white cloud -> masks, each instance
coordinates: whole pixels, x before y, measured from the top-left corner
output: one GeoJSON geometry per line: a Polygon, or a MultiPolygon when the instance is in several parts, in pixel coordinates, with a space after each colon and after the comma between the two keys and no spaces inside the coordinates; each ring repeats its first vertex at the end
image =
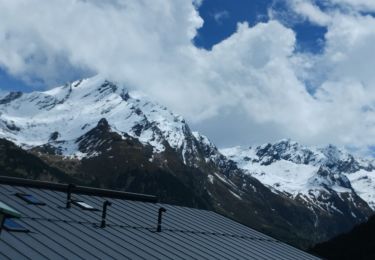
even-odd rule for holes
{"type": "Polygon", "coordinates": [[[375,123],[374,113],[375,95],[375,76],[371,69],[375,66],[375,54],[372,49],[375,43],[375,18],[368,15],[361,15],[353,9],[351,11],[345,10],[342,12],[335,10],[329,10],[330,20],[325,37],[326,42],[324,52],[322,55],[313,56],[309,55],[303,58],[306,62],[308,59],[309,67],[307,77],[315,77],[316,82],[321,82],[318,85],[316,97],[325,114],[321,122],[327,121],[323,127],[327,132],[330,130],[333,135],[331,139],[337,142],[350,143],[354,143],[364,146],[372,143],[371,139],[375,137],[371,126],[375,123]]]}
{"type": "Polygon", "coordinates": [[[321,26],[324,26],[328,25],[331,19],[329,15],[321,11],[319,7],[311,2],[303,0],[292,0],[290,3],[295,11],[309,20],[310,22],[315,23],[321,26]]]}
{"type": "Polygon", "coordinates": [[[245,23],[239,24],[236,33],[214,46],[211,51],[196,48],[192,42],[197,30],[203,23],[196,10],[199,1],[173,0],[114,0],[110,1],[86,0],[56,0],[44,1],[14,0],[10,1],[0,0],[0,65],[13,75],[31,81],[36,77],[50,84],[76,74],[100,73],[147,93],[161,103],[182,114],[197,127],[222,144],[271,141],[279,138],[290,137],[308,144],[318,144],[331,143],[363,147],[374,144],[375,136],[375,76],[371,69],[375,67],[375,55],[372,50],[375,43],[375,18],[360,15],[353,6],[353,12],[336,10],[322,11],[311,1],[295,1],[294,11],[314,23],[327,26],[326,42],[323,54],[315,55],[295,52],[296,41],[294,32],[275,20],[250,27],[245,23]],[[306,80],[313,81],[317,92],[312,97],[306,90],[306,80]]]}
{"type": "Polygon", "coordinates": [[[229,19],[229,12],[224,10],[225,11],[221,11],[214,14],[213,15],[214,20],[219,24],[222,24],[223,20],[227,19],[228,17],[229,19]]]}
{"type": "Polygon", "coordinates": [[[371,0],[328,0],[335,4],[339,5],[343,5],[348,8],[353,8],[358,11],[364,11],[366,12],[371,11],[375,11],[375,1],[371,0]]]}

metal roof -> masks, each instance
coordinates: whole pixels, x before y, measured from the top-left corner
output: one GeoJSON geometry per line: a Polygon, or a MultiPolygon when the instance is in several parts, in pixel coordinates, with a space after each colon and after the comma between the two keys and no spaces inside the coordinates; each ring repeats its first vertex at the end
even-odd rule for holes
{"type": "MultiPolygon", "coordinates": [[[[26,233],[2,230],[0,237],[0,259],[299,259],[319,259],[314,256],[281,242],[211,211],[190,208],[152,202],[136,201],[137,194],[132,194],[131,201],[115,192],[116,196],[111,196],[109,189],[104,193],[95,194],[95,189],[86,188],[81,192],[75,189],[72,194],[72,199],[82,201],[100,210],[88,211],[74,205],[69,209],[65,208],[67,193],[47,183],[41,185],[31,185],[41,183],[27,181],[23,182],[9,181],[0,178],[0,197],[2,201],[22,214],[21,219],[14,219],[30,231],[26,233]],[[14,194],[23,193],[32,195],[47,205],[35,205],[29,204],[14,194]],[[113,204],[108,208],[105,228],[100,228],[102,204],[108,199],[113,204]],[[167,210],[163,215],[162,232],[156,232],[158,213],[159,207],[163,207],[167,210]]],[[[139,198],[152,198],[147,196],[139,198]]]]}

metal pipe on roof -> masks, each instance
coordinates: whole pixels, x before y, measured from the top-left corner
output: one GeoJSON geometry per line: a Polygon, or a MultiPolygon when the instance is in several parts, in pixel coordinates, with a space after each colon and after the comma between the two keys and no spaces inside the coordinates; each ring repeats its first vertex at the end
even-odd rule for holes
{"type": "Polygon", "coordinates": [[[3,227],[4,221],[5,223],[5,216],[6,218],[5,214],[0,213],[0,235],[3,227]]]}
{"type": "Polygon", "coordinates": [[[106,219],[107,207],[112,205],[112,203],[106,200],[105,202],[104,200],[102,214],[102,218],[100,227],[103,228],[107,227],[106,226],[106,219]]]}
{"type": "Polygon", "coordinates": [[[67,195],[66,208],[71,208],[72,198],[71,200],[71,195],[72,191],[75,187],[75,185],[73,184],[69,184],[68,187],[67,191],[67,195]]]}
{"type": "Polygon", "coordinates": [[[166,209],[162,207],[160,207],[158,213],[158,221],[157,228],[157,232],[161,232],[162,217],[162,213],[167,211],[166,210],[166,209]]]}

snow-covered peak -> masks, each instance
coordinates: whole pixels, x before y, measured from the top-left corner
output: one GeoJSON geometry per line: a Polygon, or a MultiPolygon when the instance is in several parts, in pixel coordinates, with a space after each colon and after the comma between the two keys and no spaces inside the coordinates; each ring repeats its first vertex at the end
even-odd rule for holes
{"type": "Polygon", "coordinates": [[[375,178],[375,174],[374,167],[370,161],[357,159],[350,154],[332,145],[321,148],[310,148],[288,139],[284,139],[270,145],[270,143],[255,147],[244,148],[240,147],[229,148],[220,150],[223,155],[236,162],[237,166],[263,183],[267,185],[276,192],[280,192],[293,197],[302,196],[307,200],[313,200],[317,198],[319,194],[334,192],[339,194],[344,193],[352,194],[354,191],[360,194],[367,193],[362,198],[371,205],[375,205],[375,191],[370,194],[363,191],[363,186],[370,185],[375,186],[371,181],[375,178]],[[368,177],[364,180],[364,174],[368,177]],[[367,176],[374,176],[374,178],[370,178],[367,176]]]}
{"type": "Polygon", "coordinates": [[[315,158],[312,158],[313,154],[310,150],[303,146],[299,144],[288,139],[284,139],[274,144],[266,144],[255,148],[256,157],[257,156],[261,162],[261,164],[266,165],[278,160],[282,159],[290,161],[301,164],[306,164],[315,158]]]}
{"type": "Polygon", "coordinates": [[[218,153],[218,150],[216,146],[210,141],[208,137],[203,135],[198,132],[194,131],[192,133],[196,140],[200,143],[202,147],[205,151],[206,156],[210,156],[209,155],[218,153]]]}
{"type": "Polygon", "coordinates": [[[345,151],[340,149],[333,145],[329,145],[321,148],[311,147],[307,147],[289,139],[283,139],[273,144],[269,143],[252,148],[253,147],[246,148],[238,147],[222,149],[222,152],[229,157],[234,157],[235,161],[242,157],[247,161],[251,160],[262,165],[268,165],[280,160],[284,160],[299,164],[308,164],[316,166],[320,166],[323,165],[329,168],[344,172],[353,172],[363,168],[370,170],[372,169],[371,161],[364,159],[357,159],[352,155],[345,151]]]}
{"type": "Polygon", "coordinates": [[[121,134],[125,133],[153,146],[156,152],[160,152],[164,150],[167,142],[173,149],[180,149],[186,141],[186,134],[188,128],[183,118],[169,111],[164,107],[150,101],[145,98],[140,99],[131,97],[133,93],[129,93],[125,86],[113,83],[100,76],[96,76],[88,79],[81,80],[43,92],[21,93],[11,93],[0,100],[0,136],[11,140],[20,145],[27,148],[42,145],[51,142],[51,135],[54,135],[53,142],[59,144],[63,154],[71,156],[78,152],[75,140],[97,125],[100,119],[105,118],[108,122],[112,130],[121,134]]]}

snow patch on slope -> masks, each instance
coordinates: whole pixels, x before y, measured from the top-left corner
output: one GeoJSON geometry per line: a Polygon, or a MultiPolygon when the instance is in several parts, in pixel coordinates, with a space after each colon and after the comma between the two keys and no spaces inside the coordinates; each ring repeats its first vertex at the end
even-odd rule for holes
{"type": "Polygon", "coordinates": [[[346,175],[350,181],[353,188],[358,195],[369,204],[370,207],[375,210],[375,171],[367,172],[369,171],[363,170],[359,170],[359,171],[354,173],[348,174],[346,175]]]}
{"type": "Polygon", "coordinates": [[[308,194],[308,191],[313,188],[313,185],[309,183],[310,179],[317,170],[318,169],[314,166],[299,164],[299,165],[289,161],[281,160],[267,166],[256,163],[250,163],[239,165],[240,168],[244,169],[254,177],[263,183],[273,188],[273,189],[287,192],[295,196],[300,193],[308,194]]]}

